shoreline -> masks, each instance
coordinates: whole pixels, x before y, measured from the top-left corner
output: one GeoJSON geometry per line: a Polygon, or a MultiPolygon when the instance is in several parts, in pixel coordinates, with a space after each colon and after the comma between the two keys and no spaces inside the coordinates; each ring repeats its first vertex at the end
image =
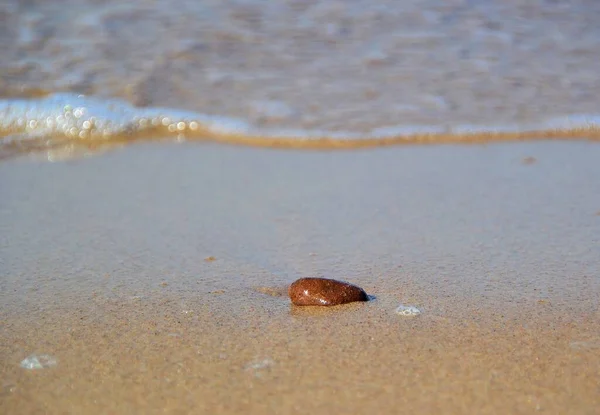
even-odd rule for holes
{"type": "Polygon", "coordinates": [[[41,99],[0,100],[0,161],[24,155],[47,153],[48,160],[67,159],[91,155],[137,143],[159,141],[217,143],[242,146],[305,150],[340,150],[412,145],[475,144],[489,144],[507,142],[562,140],[582,140],[595,142],[600,140],[600,117],[596,115],[571,115],[524,123],[519,123],[502,126],[468,125],[401,125],[381,127],[361,132],[330,130],[270,128],[260,127],[246,120],[164,108],[139,108],[121,100],[112,100],[73,94],[51,94],[41,99]]]}

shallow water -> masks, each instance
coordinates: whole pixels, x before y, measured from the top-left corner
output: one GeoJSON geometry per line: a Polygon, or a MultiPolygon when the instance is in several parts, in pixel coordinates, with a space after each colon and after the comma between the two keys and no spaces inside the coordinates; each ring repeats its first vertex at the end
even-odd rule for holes
{"type": "Polygon", "coordinates": [[[38,151],[51,160],[91,153],[145,139],[216,140],[254,145],[333,148],[413,142],[462,142],[538,138],[599,138],[598,102],[600,79],[597,74],[597,57],[600,53],[600,4],[592,0],[564,2],[546,1],[382,1],[193,1],[179,0],[166,3],[142,0],[128,2],[81,0],[46,2],[12,0],[0,5],[0,112],[0,158],[38,151]]]}

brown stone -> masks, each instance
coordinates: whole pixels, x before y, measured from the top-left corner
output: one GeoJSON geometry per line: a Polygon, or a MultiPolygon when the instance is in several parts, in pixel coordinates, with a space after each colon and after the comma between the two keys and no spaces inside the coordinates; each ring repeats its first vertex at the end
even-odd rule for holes
{"type": "Polygon", "coordinates": [[[368,296],[362,288],[349,283],[331,279],[319,278],[301,278],[290,285],[288,292],[289,297],[294,305],[303,306],[331,306],[358,301],[368,301],[368,296]]]}

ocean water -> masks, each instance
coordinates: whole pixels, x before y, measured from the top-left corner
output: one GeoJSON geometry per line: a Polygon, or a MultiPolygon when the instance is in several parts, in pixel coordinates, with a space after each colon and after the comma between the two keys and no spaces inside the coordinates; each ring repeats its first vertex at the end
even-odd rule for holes
{"type": "Polygon", "coordinates": [[[142,140],[198,141],[213,140],[238,144],[300,148],[342,148],[414,143],[475,142],[498,140],[553,139],[600,139],[600,24],[600,3],[594,0],[557,1],[553,0],[428,0],[326,1],[310,0],[268,1],[176,0],[168,2],[137,0],[127,2],[88,0],[27,1],[6,0],[0,6],[0,160],[31,153],[52,161],[98,153],[142,140]]]}

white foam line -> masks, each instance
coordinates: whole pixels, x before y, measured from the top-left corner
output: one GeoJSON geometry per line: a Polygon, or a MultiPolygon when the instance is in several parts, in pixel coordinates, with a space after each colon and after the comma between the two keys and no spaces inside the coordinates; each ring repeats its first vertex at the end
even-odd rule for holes
{"type": "Polygon", "coordinates": [[[102,99],[73,94],[58,93],[39,99],[0,100],[0,143],[6,144],[6,137],[38,138],[43,136],[47,138],[94,139],[100,138],[106,141],[119,136],[135,134],[143,137],[144,132],[159,128],[163,135],[171,133],[190,138],[207,135],[225,142],[229,138],[237,142],[265,139],[304,142],[336,142],[347,143],[383,140],[393,140],[397,143],[424,140],[431,142],[459,141],[462,136],[467,141],[476,135],[499,137],[513,135],[540,134],[546,136],[567,135],[577,133],[577,137],[584,137],[586,132],[598,139],[600,135],[600,115],[572,115],[554,118],[536,123],[491,126],[461,125],[447,126],[401,125],[376,128],[366,134],[344,131],[286,129],[260,129],[241,119],[162,108],[137,108],[124,101],[116,99],[102,99]]]}

